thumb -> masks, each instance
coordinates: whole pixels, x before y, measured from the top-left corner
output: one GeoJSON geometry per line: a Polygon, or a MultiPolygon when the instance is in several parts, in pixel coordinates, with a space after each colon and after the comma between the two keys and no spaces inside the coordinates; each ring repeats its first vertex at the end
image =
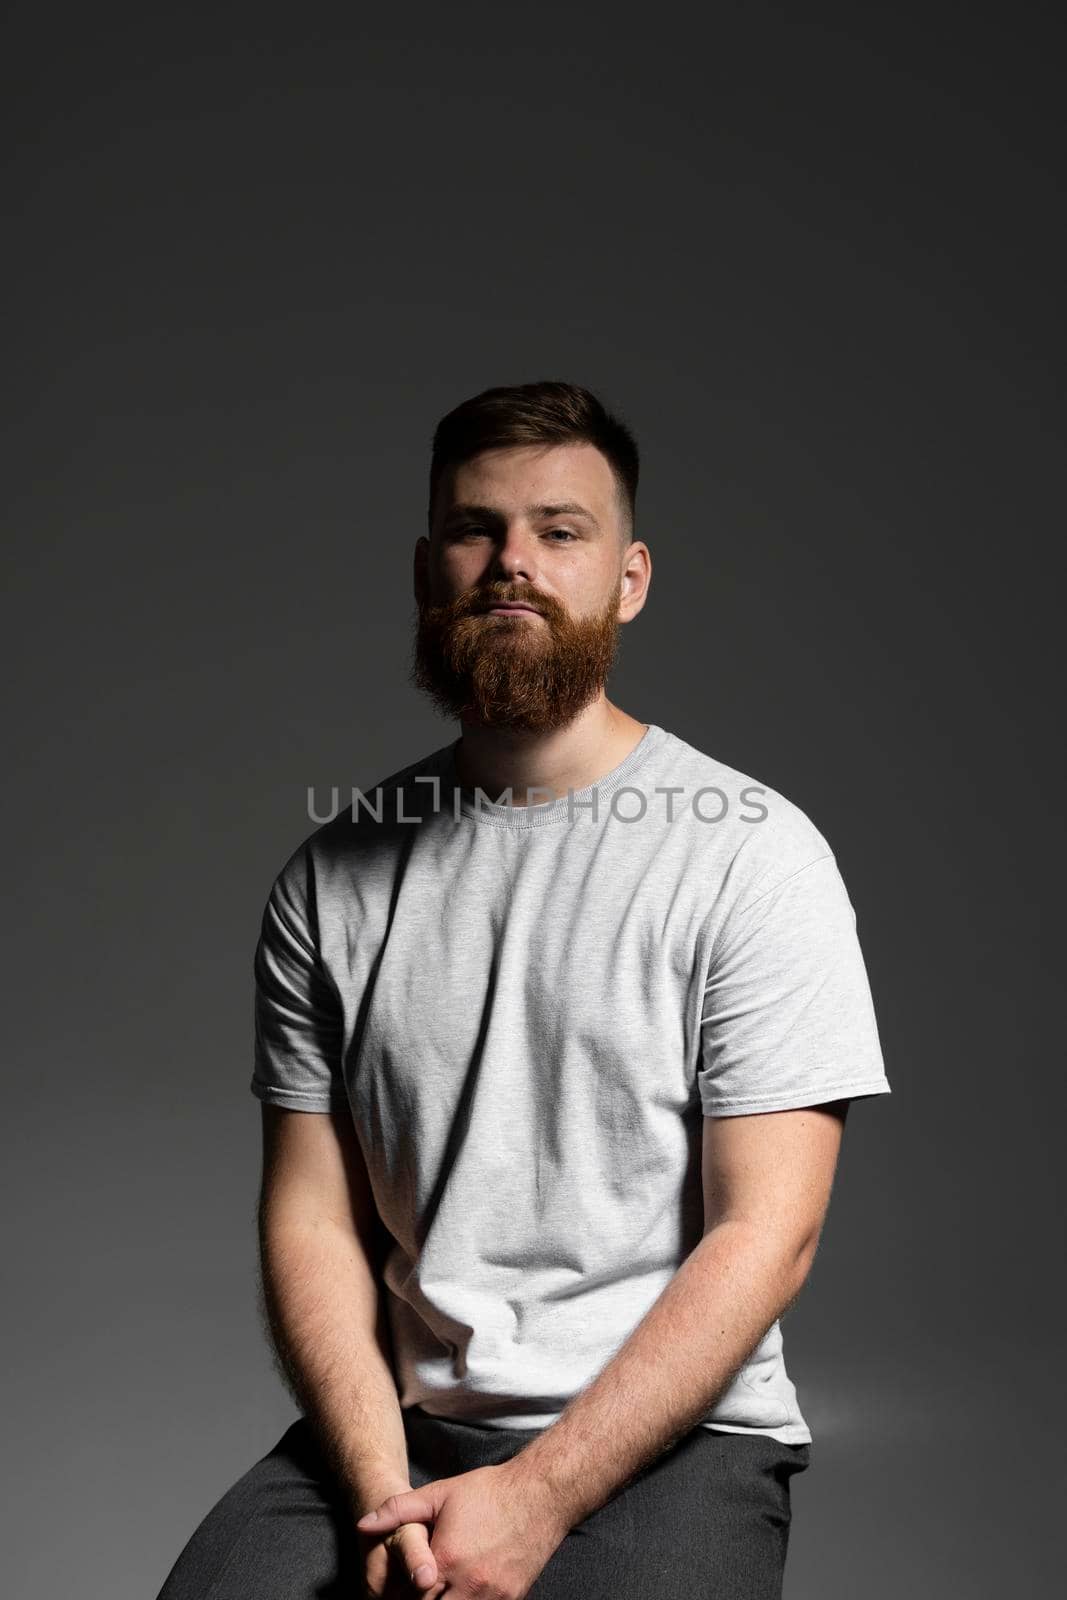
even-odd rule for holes
{"type": "Polygon", "coordinates": [[[403,1523],[388,1542],[394,1546],[406,1572],[418,1589],[429,1589],[438,1579],[437,1565],[430,1546],[428,1531],[422,1523],[403,1523]]]}
{"type": "Polygon", "coordinates": [[[430,1492],[430,1487],[402,1492],[388,1496],[377,1509],[367,1512],[357,1520],[356,1527],[365,1533],[378,1534],[397,1528],[404,1522],[424,1522],[434,1520],[438,1513],[437,1497],[430,1492]]]}

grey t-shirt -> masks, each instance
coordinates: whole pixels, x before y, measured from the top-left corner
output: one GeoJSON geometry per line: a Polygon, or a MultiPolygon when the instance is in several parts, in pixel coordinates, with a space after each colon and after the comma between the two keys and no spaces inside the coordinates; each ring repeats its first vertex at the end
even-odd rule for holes
{"type": "MultiPolygon", "coordinates": [[[[620,1348],[703,1234],[702,1118],[779,1110],[889,1092],[854,914],[831,849],[809,818],[783,796],[652,724],[627,759],[592,787],[554,801],[482,794],[459,787],[451,743],[361,793],[294,850],[270,889],[256,955],[254,1095],[304,1112],[350,1107],[380,1215],[392,1239],[384,1268],[400,1405],[499,1428],[545,1428],[620,1348]]],[[[812,1438],[784,1364],[781,1329],[776,1321],[700,1425],[803,1444],[812,1438]]]]}

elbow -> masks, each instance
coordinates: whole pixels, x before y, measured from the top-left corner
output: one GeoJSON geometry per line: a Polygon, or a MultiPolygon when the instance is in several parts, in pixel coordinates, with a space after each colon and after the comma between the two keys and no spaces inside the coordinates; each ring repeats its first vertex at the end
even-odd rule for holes
{"type": "Polygon", "coordinates": [[[803,1286],[811,1272],[820,1240],[820,1230],[816,1229],[793,1244],[787,1256],[786,1265],[786,1277],[790,1290],[790,1298],[794,1298],[803,1286]]]}
{"type": "Polygon", "coordinates": [[[720,1221],[706,1230],[701,1243],[703,1248],[716,1253],[718,1240],[727,1248],[739,1250],[744,1255],[761,1263],[761,1269],[768,1281],[777,1283],[780,1292],[786,1302],[791,1302],[799,1292],[809,1275],[818,1247],[821,1230],[819,1226],[799,1232],[795,1228],[773,1227],[763,1221],[753,1222],[732,1219],[720,1221]]]}

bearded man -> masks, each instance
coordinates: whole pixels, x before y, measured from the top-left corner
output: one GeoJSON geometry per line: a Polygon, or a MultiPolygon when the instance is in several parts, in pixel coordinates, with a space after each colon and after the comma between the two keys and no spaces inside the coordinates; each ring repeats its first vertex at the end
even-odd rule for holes
{"type": "Polygon", "coordinates": [[[210,1511],[175,1564],[159,1600],[291,1600],[358,1595],[553,1600],[768,1600],[781,1594],[791,1513],[790,1479],[808,1466],[812,1437],[784,1363],[780,1319],[807,1279],[823,1227],[849,1102],[889,1091],[854,913],[829,843],[797,805],[656,724],[629,716],[604,693],[621,634],[648,600],[652,557],[634,533],[639,452],[631,430],[584,387],[544,382],[486,390],[450,411],[434,432],[427,534],[415,542],[413,683],[461,728],[458,737],[390,776],[299,844],[272,883],[257,944],[254,1093],[262,1103],[264,1153],[259,1222],[264,1308],[280,1367],[302,1414],[210,1511]]]}

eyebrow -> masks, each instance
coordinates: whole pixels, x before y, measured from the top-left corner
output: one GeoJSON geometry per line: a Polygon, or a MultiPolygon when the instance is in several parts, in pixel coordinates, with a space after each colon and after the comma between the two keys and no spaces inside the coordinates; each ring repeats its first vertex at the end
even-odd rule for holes
{"type": "MultiPolygon", "coordinates": [[[[595,528],[599,530],[599,523],[593,514],[577,502],[562,502],[553,504],[540,503],[524,507],[525,515],[533,519],[538,519],[559,516],[567,516],[585,519],[595,528]]],[[[464,516],[484,516],[500,520],[501,512],[491,507],[472,504],[458,504],[451,507],[445,517],[446,525],[464,516]]]]}

